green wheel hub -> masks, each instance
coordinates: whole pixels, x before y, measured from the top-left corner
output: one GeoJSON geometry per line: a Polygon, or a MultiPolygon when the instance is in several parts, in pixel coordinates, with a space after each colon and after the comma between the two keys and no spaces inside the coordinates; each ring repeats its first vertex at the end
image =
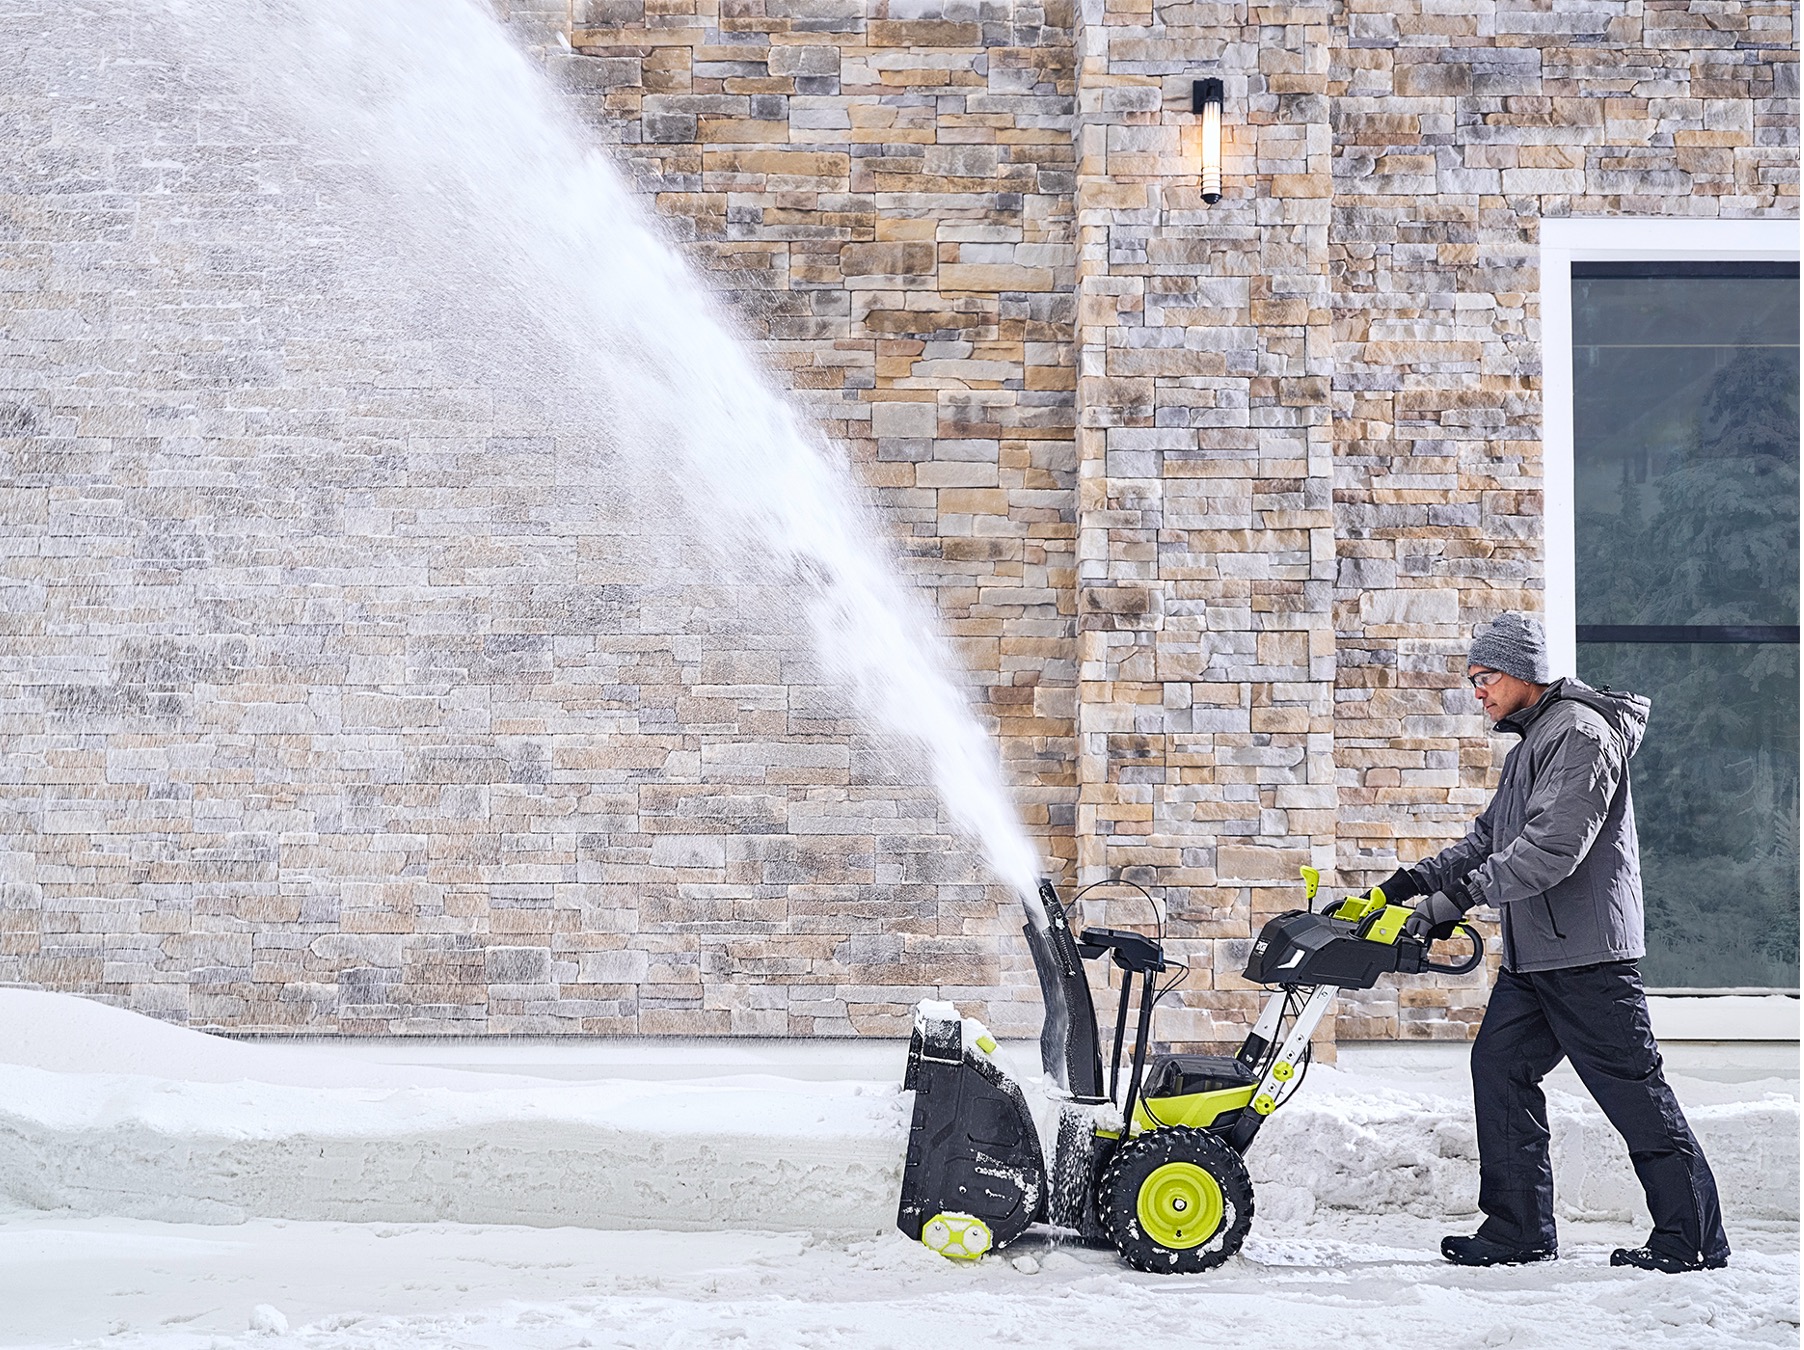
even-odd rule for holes
{"type": "Polygon", "coordinates": [[[1149,1174],[1139,1190],[1136,1206],[1138,1220],[1143,1233],[1159,1245],[1174,1250],[1185,1250],[1197,1247],[1209,1239],[1221,1225],[1224,1213],[1223,1195],[1217,1180],[1205,1169],[1192,1162],[1176,1161],[1162,1165],[1149,1174]]]}
{"type": "Polygon", "coordinates": [[[1106,1165],[1095,1192],[1098,1218],[1106,1217],[1108,1235],[1126,1262],[1140,1271],[1162,1274],[1194,1274],[1219,1266],[1238,1253],[1251,1225],[1254,1208],[1253,1189],[1241,1157],[1225,1142],[1201,1127],[1163,1126],[1118,1145],[1106,1165]]]}

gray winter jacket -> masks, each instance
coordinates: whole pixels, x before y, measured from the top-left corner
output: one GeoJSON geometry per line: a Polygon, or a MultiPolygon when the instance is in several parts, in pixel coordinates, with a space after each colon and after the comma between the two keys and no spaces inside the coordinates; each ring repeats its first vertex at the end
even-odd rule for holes
{"type": "Polygon", "coordinates": [[[1637,839],[1627,768],[1648,724],[1649,700],[1636,695],[1594,689],[1570,677],[1553,683],[1536,703],[1496,724],[1523,737],[1506,758],[1497,792],[1464,839],[1411,869],[1429,891],[1463,878],[1473,894],[1501,911],[1505,969],[1518,972],[1544,971],[1640,957],[1645,953],[1643,907],[1637,839]]]}

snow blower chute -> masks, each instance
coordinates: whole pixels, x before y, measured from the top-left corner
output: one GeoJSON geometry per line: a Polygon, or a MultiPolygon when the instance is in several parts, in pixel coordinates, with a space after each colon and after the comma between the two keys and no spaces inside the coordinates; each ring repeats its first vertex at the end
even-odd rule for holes
{"type": "MultiPolygon", "coordinates": [[[[1430,961],[1431,944],[1401,932],[1411,910],[1386,902],[1380,889],[1327,908],[1289,911],[1267,922],[1252,947],[1243,978],[1275,989],[1235,1056],[1149,1053],[1154,1007],[1184,973],[1158,940],[1130,930],[1090,927],[1073,937],[1064,907],[1049,881],[1040,882],[1039,901],[1046,923],[1024,926],[1046,1006],[1040,1045],[1043,1068],[1063,1089],[1051,1166],[1047,1166],[1033,1116],[1020,1089],[992,1058],[996,1045],[982,1026],[944,1002],[918,1005],[903,1087],[916,1093],[897,1221],[902,1232],[951,1258],[973,1259],[1010,1243],[1036,1222],[1074,1231],[1088,1243],[1113,1247],[1135,1268],[1165,1274],[1212,1269],[1239,1249],[1253,1220],[1253,1188],[1242,1158],[1265,1120],[1298,1090],[1309,1063],[1309,1039],[1339,989],[1370,989],[1383,973],[1468,973],[1483,960],[1483,940],[1468,923],[1455,926],[1472,948],[1458,964],[1430,961]],[[1085,962],[1107,955],[1123,974],[1107,1083],[1085,962]],[[1131,1003],[1139,989],[1136,1029],[1125,1090],[1120,1075],[1131,1003]]],[[[1305,867],[1306,896],[1313,905],[1320,875],[1305,867]]]]}

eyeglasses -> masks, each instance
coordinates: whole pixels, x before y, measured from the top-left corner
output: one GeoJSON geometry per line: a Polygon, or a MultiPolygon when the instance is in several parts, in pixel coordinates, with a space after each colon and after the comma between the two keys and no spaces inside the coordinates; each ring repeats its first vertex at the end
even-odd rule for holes
{"type": "Polygon", "coordinates": [[[1492,671],[1482,671],[1478,674],[1469,676],[1469,681],[1476,689],[1486,689],[1503,677],[1504,672],[1492,671]]]}

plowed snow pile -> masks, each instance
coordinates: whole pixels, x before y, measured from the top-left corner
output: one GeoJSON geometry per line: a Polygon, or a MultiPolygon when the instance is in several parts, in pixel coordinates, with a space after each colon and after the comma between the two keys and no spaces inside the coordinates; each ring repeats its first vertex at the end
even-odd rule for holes
{"type": "MultiPolygon", "coordinates": [[[[0,989],[0,1205],[177,1221],[232,1222],[250,1217],[403,1222],[448,1221],[617,1228],[789,1230],[839,1236],[884,1233],[892,1223],[911,1100],[892,1083],[811,1082],[762,1075],[683,1082],[570,1082],[371,1064],[325,1052],[230,1042],[68,996],[0,989]]],[[[1476,1187],[1476,1150],[1469,1101],[1451,1093],[1412,1091],[1321,1066],[1263,1134],[1250,1158],[1265,1221],[1305,1219],[1319,1209],[1426,1215],[1469,1212],[1476,1187]]],[[[1728,1100],[1685,1103],[1717,1173],[1732,1217],[1795,1220],[1799,1200],[1796,1082],[1736,1086],[1728,1100]]],[[[1561,1208],[1570,1217],[1628,1219],[1639,1214],[1639,1193],[1619,1141],[1589,1101],[1553,1093],[1561,1208]]]]}
{"type": "Polygon", "coordinates": [[[899,1185],[906,1103],[893,1086],[751,1077],[700,1083],[574,1083],[372,1065],[322,1052],[229,1042],[67,996],[0,989],[0,1205],[182,1221],[233,1222],[252,1216],[309,1219],[488,1222],[677,1230],[727,1227],[869,1233],[882,1229],[899,1185]]]}

